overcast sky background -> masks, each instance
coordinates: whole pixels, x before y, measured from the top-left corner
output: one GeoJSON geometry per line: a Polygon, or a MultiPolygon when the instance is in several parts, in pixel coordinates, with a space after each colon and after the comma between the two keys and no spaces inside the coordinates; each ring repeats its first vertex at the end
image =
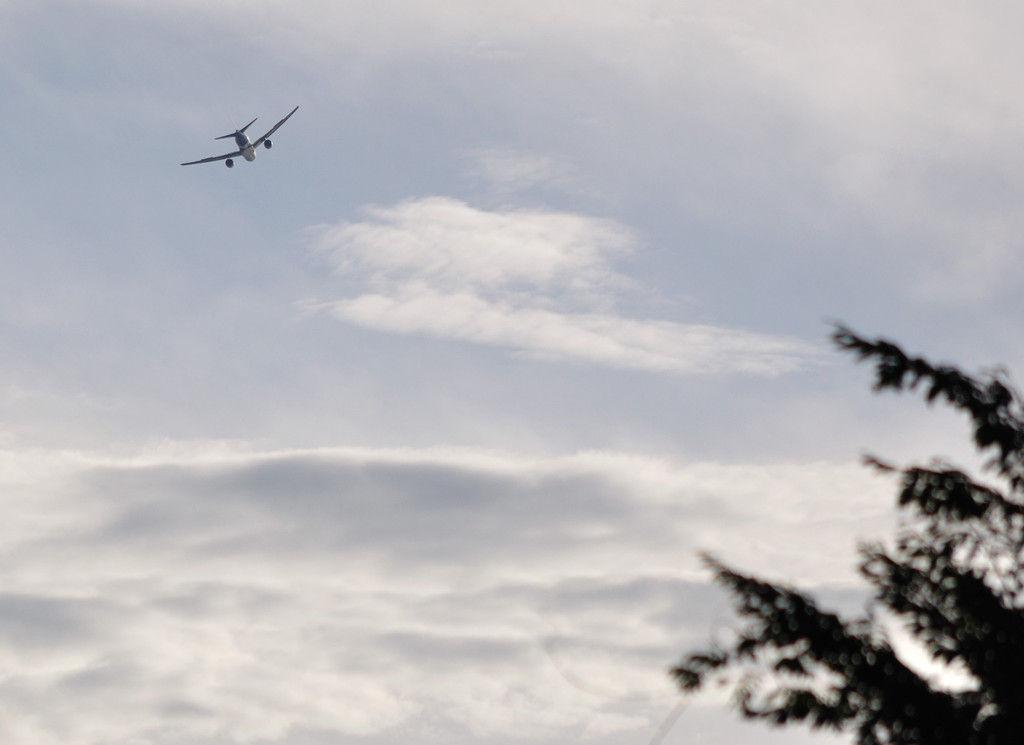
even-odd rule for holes
{"type": "MultiPolygon", "coordinates": [[[[943,455],[969,461],[960,420],[913,400],[871,396],[869,371],[829,347],[832,320],[968,367],[1022,369],[1022,70],[1024,11],[1003,3],[599,0],[102,1],[0,0],[0,142],[0,252],[0,741],[38,745],[388,745],[411,742],[648,744],[681,703],[665,672],[680,656],[730,627],[726,605],[696,558],[705,549],[738,567],[813,588],[839,607],[856,608],[855,542],[884,536],[892,523],[893,485],[858,465],[866,450],[897,461],[943,455]],[[224,151],[214,138],[257,116],[256,137],[298,104],[300,108],[254,163],[177,165],[224,151]]],[[[834,738],[742,725],[714,693],[690,701],[664,743],[835,742],[834,738]]]]}

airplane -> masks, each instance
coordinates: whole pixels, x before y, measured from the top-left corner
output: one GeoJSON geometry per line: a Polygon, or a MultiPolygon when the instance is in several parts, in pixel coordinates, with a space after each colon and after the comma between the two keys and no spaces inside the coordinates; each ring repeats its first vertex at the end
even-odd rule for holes
{"type": "Polygon", "coordinates": [[[272,142],[269,138],[275,132],[300,108],[296,106],[292,111],[265,134],[259,138],[255,142],[251,142],[245,132],[257,119],[252,120],[248,124],[232,133],[214,138],[216,140],[233,138],[239,150],[223,155],[210,157],[181,164],[183,166],[224,160],[227,167],[231,169],[234,165],[233,159],[239,156],[250,162],[255,160],[257,148],[262,145],[267,149],[272,148],[272,142]]]}

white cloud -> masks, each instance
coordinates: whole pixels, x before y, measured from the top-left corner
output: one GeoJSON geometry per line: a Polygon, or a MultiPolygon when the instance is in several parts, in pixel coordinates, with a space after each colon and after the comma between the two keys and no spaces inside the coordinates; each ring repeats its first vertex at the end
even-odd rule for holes
{"type": "Polygon", "coordinates": [[[320,228],[313,246],[320,253],[328,256],[339,274],[362,285],[366,291],[354,297],[321,305],[346,322],[394,333],[413,333],[503,347],[541,358],[674,373],[741,372],[773,375],[798,369],[817,355],[813,346],[796,340],[712,326],[626,318],[615,311],[616,302],[633,284],[612,268],[612,259],[635,248],[636,241],[629,231],[614,222],[543,210],[484,211],[455,200],[436,197],[368,210],[368,221],[320,228]]]}
{"type": "Polygon", "coordinates": [[[742,566],[768,566],[818,581],[850,583],[853,536],[887,524],[887,503],[871,473],[852,465],[770,466],[687,464],[612,452],[537,459],[485,451],[344,449],[263,453],[228,452],[115,459],[56,453],[6,453],[0,505],[32,530],[8,532],[3,543],[4,592],[0,594],[0,662],[5,672],[0,700],[0,736],[6,741],[83,745],[112,741],[178,744],[206,737],[248,742],[288,742],[289,733],[303,729],[350,736],[386,735],[405,740],[434,736],[450,741],[500,738],[510,731],[529,741],[554,742],[585,729],[587,740],[618,732],[633,738],[653,732],[673,700],[665,670],[685,648],[703,643],[723,605],[694,563],[697,548],[710,548],[742,566]],[[25,511],[30,486],[35,511],[25,511]]]}
{"type": "Polygon", "coordinates": [[[510,348],[545,360],[585,362],[623,368],[679,373],[715,373],[738,372],[769,375],[792,371],[805,365],[814,352],[813,347],[788,339],[711,326],[677,324],[663,321],[636,321],[609,314],[565,313],[488,301],[473,293],[441,294],[422,284],[408,284],[396,296],[368,295],[330,304],[331,313],[343,320],[383,331],[399,333],[415,333],[510,348]]]}
{"type": "Polygon", "coordinates": [[[441,290],[472,289],[511,291],[520,285],[528,289],[564,289],[579,293],[622,282],[607,265],[609,257],[633,250],[636,241],[628,230],[611,221],[541,210],[483,211],[453,199],[437,197],[406,201],[391,208],[373,207],[366,209],[368,220],[319,229],[315,249],[330,255],[339,272],[358,271],[366,274],[371,285],[386,286],[409,279],[420,279],[441,290]]]}

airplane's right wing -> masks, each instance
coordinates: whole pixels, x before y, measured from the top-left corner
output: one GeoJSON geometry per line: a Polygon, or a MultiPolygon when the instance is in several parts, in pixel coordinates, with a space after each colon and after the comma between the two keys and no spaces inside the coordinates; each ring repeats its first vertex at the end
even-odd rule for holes
{"type": "Polygon", "coordinates": [[[296,106],[290,113],[276,124],[265,134],[253,143],[254,148],[258,147],[265,141],[293,115],[300,106],[296,106]]]}
{"type": "Polygon", "coordinates": [[[182,166],[219,161],[240,156],[243,154],[241,150],[224,155],[215,156],[180,164],[182,166]]]}

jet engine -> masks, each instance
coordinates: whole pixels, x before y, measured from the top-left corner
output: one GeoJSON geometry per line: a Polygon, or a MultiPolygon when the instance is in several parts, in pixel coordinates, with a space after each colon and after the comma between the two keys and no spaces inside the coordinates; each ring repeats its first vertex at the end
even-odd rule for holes
{"type": "Polygon", "coordinates": [[[268,150],[272,148],[272,142],[270,139],[266,139],[264,143],[264,147],[268,150]]]}
{"type": "Polygon", "coordinates": [[[225,160],[225,164],[228,168],[232,168],[234,165],[234,161],[229,158],[225,160]]]}

